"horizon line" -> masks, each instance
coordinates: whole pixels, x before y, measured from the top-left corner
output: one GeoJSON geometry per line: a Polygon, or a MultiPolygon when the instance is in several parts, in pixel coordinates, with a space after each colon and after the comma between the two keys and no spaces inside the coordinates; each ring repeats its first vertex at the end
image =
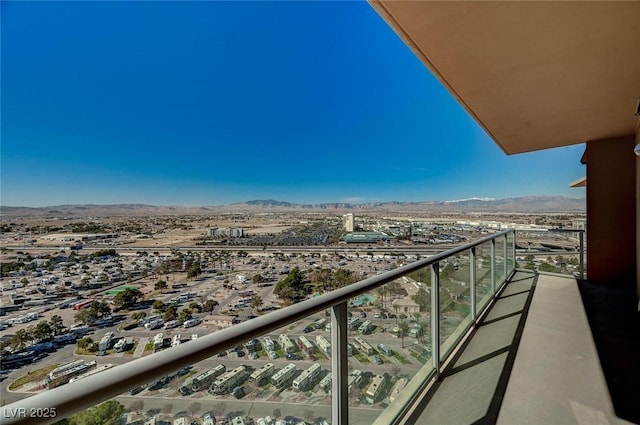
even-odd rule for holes
{"type": "Polygon", "coordinates": [[[235,202],[230,202],[219,204],[153,204],[141,202],[97,203],[67,203],[52,205],[33,206],[23,205],[0,205],[0,210],[4,208],[29,208],[36,209],[79,206],[95,206],[99,207],[120,206],[136,206],[157,207],[180,208],[197,208],[220,207],[239,205],[244,205],[252,203],[274,203],[305,206],[341,204],[346,205],[363,206],[375,204],[389,204],[393,203],[404,204],[438,203],[443,204],[448,204],[475,201],[482,202],[494,202],[512,199],[533,198],[559,198],[571,200],[586,200],[586,196],[576,197],[572,197],[564,195],[523,195],[500,198],[486,197],[472,197],[453,200],[431,200],[409,201],[388,200],[386,201],[366,201],[360,202],[340,201],[306,202],[299,202],[283,201],[271,198],[267,199],[253,199],[235,202]]]}

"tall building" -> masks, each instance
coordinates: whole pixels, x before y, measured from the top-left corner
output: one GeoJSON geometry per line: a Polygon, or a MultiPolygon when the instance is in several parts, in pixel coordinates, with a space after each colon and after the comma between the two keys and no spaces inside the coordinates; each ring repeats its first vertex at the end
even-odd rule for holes
{"type": "Polygon", "coordinates": [[[348,213],[343,216],[343,221],[345,230],[348,232],[353,232],[355,229],[355,219],[353,214],[352,213],[348,213]]]}

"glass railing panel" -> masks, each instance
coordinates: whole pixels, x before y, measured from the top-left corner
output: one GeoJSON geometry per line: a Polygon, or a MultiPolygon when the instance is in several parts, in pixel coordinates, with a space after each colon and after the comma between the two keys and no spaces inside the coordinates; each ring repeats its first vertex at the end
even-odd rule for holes
{"type": "Polygon", "coordinates": [[[492,294],[491,269],[491,240],[476,247],[476,311],[479,313],[490,301],[492,294]]]}
{"type": "Polygon", "coordinates": [[[310,423],[324,420],[331,421],[331,377],[330,346],[318,344],[318,337],[330,342],[330,335],[324,328],[331,321],[324,311],[304,318],[292,324],[263,336],[252,339],[226,352],[207,362],[202,362],[199,372],[219,364],[225,365],[228,372],[244,366],[246,370],[245,376],[236,384],[228,385],[212,385],[205,391],[184,397],[193,399],[203,405],[201,414],[205,414],[206,406],[213,406],[219,423],[225,420],[232,422],[235,417],[241,417],[247,423],[262,423],[261,419],[267,423],[284,418],[304,420],[310,423]]]}
{"type": "Polygon", "coordinates": [[[506,262],[505,253],[505,241],[504,237],[497,237],[495,240],[495,276],[496,288],[499,288],[505,280],[505,260],[506,262]]]}
{"type": "MultiPolygon", "coordinates": [[[[109,409],[87,410],[95,423],[116,423],[106,421],[95,421],[96,417],[106,417],[116,411],[122,418],[122,423],[167,423],[171,424],[240,423],[250,424],[273,423],[278,419],[286,419],[290,424],[304,421],[311,423],[331,422],[331,388],[330,384],[331,364],[329,354],[324,352],[316,340],[318,336],[331,340],[324,324],[329,322],[329,318],[322,312],[304,318],[299,321],[268,334],[253,338],[230,349],[135,388],[109,401],[109,409]],[[310,325],[315,327],[311,332],[304,330],[310,325]],[[205,422],[212,416],[216,421],[205,422]]],[[[172,344],[189,345],[193,335],[203,335],[213,330],[202,327],[180,328],[151,332],[138,329],[129,333],[133,341],[144,344],[145,348],[130,355],[121,356],[108,350],[105,356],[82,356],[85,362],[97,361],[98,368],[89,369],[95,371],[106,365],[154,355],[172,348],[172,344]],[[154,336],[162,332],[162,341],[153,346],[154,336]]]]}
{"type": "MultiPolygon", "coordinates": [[[[331,335],[329,309],[308,315],[306,306],[284,319],[296,321],[277,330],[249,339],[242,336],[260,329],[272,329],[267,325],[256,327],[244,322],[236,327],[230,316],[197,314],[205,320],[188,328],[180,327],[150,330],[139,327],[125,330],[124,322],[112,326],[116,336],[111,346],[98,355],[85,346],[82,358],[89,372],[147,357],[159,356],[162,361],[145,363],[155,372],[168,370],[166,374],[134,389],[122,387],[123,393],[98,411],[83,406],[91,418],[101,414],[118,415],[126,423],[157,421],[171,423],[206,423],[207,416],[215,417],[216,423],[243,423],[268,423],[280,419],[290,422],[331,423],[332,405],[331,335]],[[192,335],[204,336],[217,330],[221,326],[233,328],[209,337],[214,341],[221,335],[219,345],[237,341],[238,346],[176,371],[169,370],[171,344],[180,340],[179,352],[192,343],[192,335]],[[205,372],[219,374],[222,366],[225,374],[239,370],[227,383],[213,385],[221,375],[211,382],[205,372]],[[281,381],[272,377],[292,364],[294,372],[281,381]],[[122,350],[115,349],[115,341],[124,338],[129,340],[122,350]],[[271,363],[274,367],[264,369],[264,379],[251,376],[271,363]],[[163,333],[156,346],[153,338],[159,333],[163,333]]],[[[351,424],[391,423],[396,414],[408,404],[433,373],[432,347],[435,343],[444,359],[471,326],[471,250],[467,249],[458,254],[439,260],[438,320],[439,338],[432,338],[431,308],[432,294],[432,265],[426,266],[389,282],[354,298],[330,301],[347,303],[351,317],[361,320],[357,327],[353,325],[347,339],[353,351],[348,358],[348,372],[361,371],[359,384],[349,392],[348,415],[351,424]],[[378,394],[371,388],[376,381],[382,389],[378,394]],[[370,324],[360,329],[367,320],[370,324]]],[[[491,240],[476,247],[476,306],[484,306],[491,283],[491,240]]],[[[499,284],[504,278],[504,237],[496,239],[494,269],[499,284]]],[[[88,335],[95,341],[100,341],[107,328],[88,335]]],[[[55,361],[44,359],[41,366],[55,366],[55,361]]]]}
{"type": "Polygon", "coordinates": [[[348,305],[348,350],[350,354],[348,358],[349,384],[349,424],[370,425],[383,415],[391,415],[400,411],[399,407],[410,400],[416,385],[420,385],[433,370],[431,359],[430,286],[431,278],[429,266],[382,286],[351,300],[348,305]]]}
{"type": "Polygon", "coordinates": [[[440,308],[440,350],[441,358],[445,358],[466,331],[472,322],[472,316],[470,294],[470,249],[457,255],[449,257],[440,263],[440,288],[439,292],[440,308]]]}

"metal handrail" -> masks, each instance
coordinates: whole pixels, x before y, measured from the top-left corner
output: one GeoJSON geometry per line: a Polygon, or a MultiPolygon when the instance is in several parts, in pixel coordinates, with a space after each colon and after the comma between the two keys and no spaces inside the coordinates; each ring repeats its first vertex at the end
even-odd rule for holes
{"type": "MultiPolygon", "coordinates": [[[[341,321],[347,322],[342,313],[346,307],[348,300],[423,268],[437,264],[443,260],[482,244],[513,233],[515,246],[515,231],[510,229],[443,252],[353,284],[213,333],[164,351],[117,366],[113,368],[68,384],[37,394],[2,407],[2,425],[32,424],[37,413],[46,411],[55,413],[54,417],[37,417],[38,424],[49,424],[122,394],[126,391],[208,358],[251,339],[281,328],[300,319],[329,308],[333,308],[332,322],[338,312],[341,316],[341,321]]],[[[339,331],[332,325],[332,334],[339,331]]],[[[505,243],[505,255],[507,250],[505,243]]]]}

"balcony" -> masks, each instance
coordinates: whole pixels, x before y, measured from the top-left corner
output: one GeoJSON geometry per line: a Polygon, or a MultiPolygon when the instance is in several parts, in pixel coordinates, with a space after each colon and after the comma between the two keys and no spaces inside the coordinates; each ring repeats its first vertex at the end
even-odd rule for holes
{"type": "Polygon", "coordinates": [[[42,423],[51,423],[114,397],[129,409],[154,413],[143,420],[183,417],[201,417],[206,411],[220,419],[245,418],[298,418],[309,423],[358,424],[418,423],[422,424],[523,423],[626,423],[616,417],[575,278],[540,274],[515,268],[516,232],[508,230],[277,311],[10,404],[3,408],[3,424],[42,423]],[[238,358],[232,349],[258,338],[264,349],[257,361],[238,358]],[[205,385],[194,385],[202,374],[222,364],[226,367],[205,385]],[[156,390],[148,387],[135,400],[128,391],[165,377],[156,390]],[[376,298],[376,311],[394,312],[383,317],[362,306],[376,298]],[[274,350],[266,350],[266,334],[279,347],[274,350]],[[308,332],[295,331],[313,323],[319,325],[308,332]],[[265,356],[266,351],[278,352],[278,360],[265,356]],[[183,384],[171,385],[171,377],[183,384]],[[182,369],[188,377],[175,375],[182,369]],[[246,395],[236,393],[239,386],[246,395]],[[55,417],[42,417],[55,412],[55,417]]]}

